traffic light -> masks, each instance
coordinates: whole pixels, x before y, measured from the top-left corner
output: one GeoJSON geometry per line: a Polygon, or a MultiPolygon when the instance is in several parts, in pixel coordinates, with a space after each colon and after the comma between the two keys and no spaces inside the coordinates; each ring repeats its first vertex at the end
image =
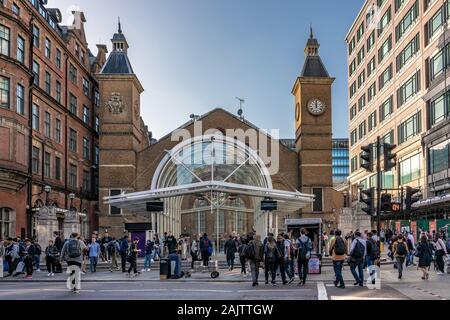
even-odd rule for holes
{"type": "Polygon", "coordinates": [[[375,193],[375,188],[371,188],[366,190],[362,190],[361,192],[360,199],[361,202],[367,205],[367,207],[363,208],[361,210],[372,217],[375,211],[374,203],[375,193]]]}
{"type": "Polygon", "coordinates": [[[373,172],[373,157],[374,145],[372,144],[367,145],[369,146],[365,146],[361,147],[362,151],[361,155],[360,156],[360,166],[369,172],[373,172]]]}
{"type": "Polygon", "coordinates": [[[381,197],[381,203],[380,207],[382,211],[387,212],[385,211],[390,211],[392,207],[392,198],[391,194],[383,194],[381,197]]]}
{"type": "Polygon", "coordinates": [[[398,146],[385,143],[383,147],[384,155],[384,171],[387,172],[391,171],[392,168],[395,168],[396,164],[396,157],[397,155],[392,151],[398,146]]]}
{"type": "Polygon", "coordinates": [[[406,212],[407,214],[411,214],[418,209],[413,209],[412,206],[415,203],[419,201],[419,197],[417,195],[420,191],[420,189],[410,188],[412,187],[407,187],[406,190],[406,197],[405,202],[406,212]]]}

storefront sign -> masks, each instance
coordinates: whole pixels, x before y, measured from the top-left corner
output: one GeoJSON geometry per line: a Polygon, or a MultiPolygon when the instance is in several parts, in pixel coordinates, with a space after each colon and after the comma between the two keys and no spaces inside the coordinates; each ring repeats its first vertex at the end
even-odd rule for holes
{"type": "Polygon", "coordinates": [[[321,273],[320,264],[320,259],[316,257],[312,257],[309,261],[309,274],[319,274],[321,273]]]}

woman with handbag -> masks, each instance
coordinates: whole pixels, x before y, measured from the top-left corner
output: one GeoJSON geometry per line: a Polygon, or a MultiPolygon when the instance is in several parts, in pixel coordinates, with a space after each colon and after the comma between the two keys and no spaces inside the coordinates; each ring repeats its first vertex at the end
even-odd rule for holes
{"type": "Polygon", "coordinates": [[[433,247],[431,243],[429,243],[429,242],[426,235],[422,235],[420,243],[418,244],[415,256],[419,258],[419,262],[418,267],[422,272],[423,273],[422,280],[428,280],[429,278],[429,271],[431,264],[433,260],[433,247]]]}

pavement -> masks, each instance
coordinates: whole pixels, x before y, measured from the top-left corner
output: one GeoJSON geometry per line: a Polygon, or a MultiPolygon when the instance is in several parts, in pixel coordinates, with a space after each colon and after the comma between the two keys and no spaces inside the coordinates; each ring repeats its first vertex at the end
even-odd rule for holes
{"type": "Polygon", "coordinates": [[[421,274],[415,267],[411,266],[405,270],[403,279],[399,280],[395,269],[390,265],[384,265],[381,270],[381,279],[380,288],[372,290],[366,287],[353,286],[353,278],[347,265],[343,273],[347,288],[343,289],[335,288],[333,283],[334,273],[331,267],[323,267],[321,275],[309,275],[306,286],[297,286],[298,280],[289,285],[283,286],[280,282],[275,286],[264,284],[264,272],[260,271],[260,285],[252,288],[250,276],[244,278],[240,273],[240,268],[231,271],[220,269],[220,276],[216,279],[211,279],[209,273],[194,273],[191,277],[174,280],[159,280],[159,270],[154,269],[131,279],[120,271],[110,272],[106,270],[102,270],[96,273],[88,273],[82,276],[81,289],[81,294],[74,295],[66,289],[67,273],[57,274],[53,277],[48,277],[46,272],[35,272],[32,280],[26,280],[21,276],[0,279],[0,300],[116,300],[206,300],[267,300],[271,299],[284,300],[450,300],[450,275],[438,275],[432,270],[428,281],[421,280],[421,274]]]}

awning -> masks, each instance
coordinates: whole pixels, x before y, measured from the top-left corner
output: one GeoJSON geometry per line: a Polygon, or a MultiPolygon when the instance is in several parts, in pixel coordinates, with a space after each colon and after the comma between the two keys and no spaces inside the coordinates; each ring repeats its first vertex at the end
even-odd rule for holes
{"type": "Polygon", "coordinates": [[[152,200],[159,199],[164,199],[188,195],[203,194],[207,194],[211,192],[251,196],[263,199],[268,198],[278,201],[278,211],[283,210],[298,210],[314,202],[314,195],[301,193],[297,191],[293,192],[238,184],[229,183],[221,181],[208,181],[172,187],[158,189],[132,193],[123,193],[119,195],[107,197],[103,198],[105,204],[111,205],[123,209],[129,210],[136,213],[141,212],[146,212],[146,203],[152,200]]]}

